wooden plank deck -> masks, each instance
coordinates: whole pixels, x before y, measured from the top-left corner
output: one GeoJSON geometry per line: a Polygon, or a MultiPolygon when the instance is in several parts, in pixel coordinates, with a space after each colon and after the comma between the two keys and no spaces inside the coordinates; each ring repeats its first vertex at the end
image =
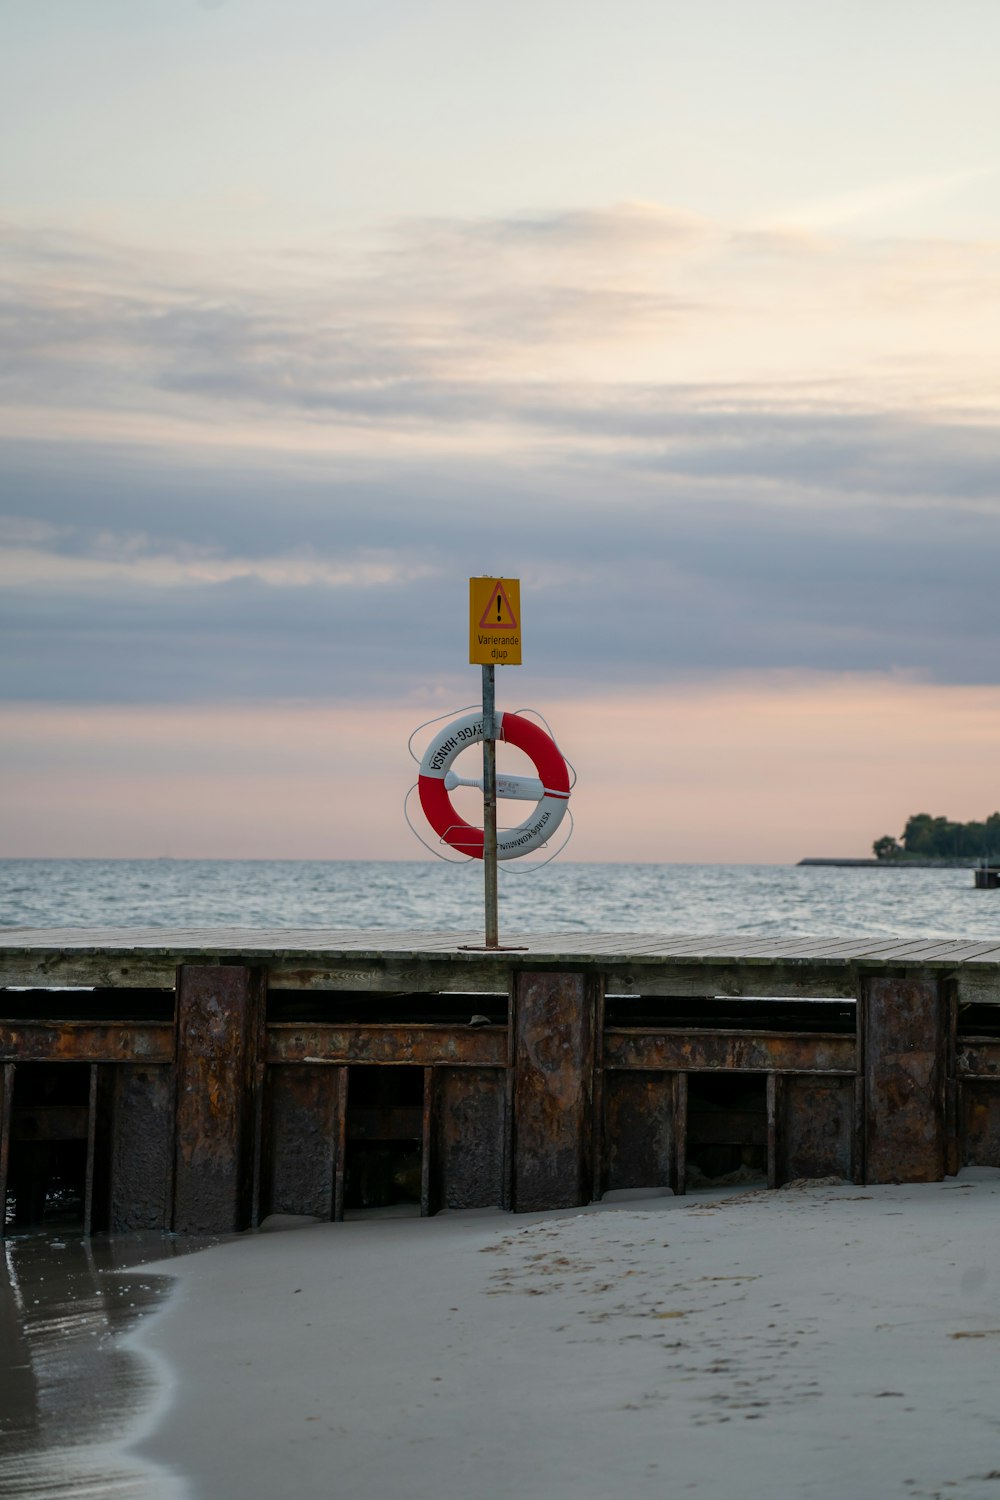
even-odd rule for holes
{"type": "Polygon", "coordinates": [[[949,969],[957,963],[1000,963],[1000,942],[976,942],[942,938],[768,938],[734,935],[658,935],[654,933],[505,933],[501,950],[484,954],[479,933],[341,929],[230,927],[0,927],[0,959],[26,953],[155,954],[214,957],[242,954],[255,957],[343,957],[372,956],[417,957],[423,954],[506,963],[516,960],[682,959],[709,963],[719,959],[748,963],[801,962],[925,965],[949,969]]]}
{"type": "Polygon", "coordinates": [[[738,935],[691,935],[551,933],[505,934],[505,948],[483,951],[478,933],[342,929],[136,928],[0,929],[0,988],[174,989],[178,966],[238,962],[266,968],[271,989],[305,992],[339,991],[360,994],[507,993],[514,974],[543,969],[602,975],[609,993],[698,999],[714,995],[857,1000],[864,980],[900,972],[955,979],[958,1001],[1000,1005],[1000,942],[874,936],[843,939],[738,935]]]}

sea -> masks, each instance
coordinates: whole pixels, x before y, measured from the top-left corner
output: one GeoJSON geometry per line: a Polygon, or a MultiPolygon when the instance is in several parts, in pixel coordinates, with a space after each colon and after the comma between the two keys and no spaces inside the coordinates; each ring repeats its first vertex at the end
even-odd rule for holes
{"type": "MultiPolygon", "coordinates": [[[[581,863],[558,861],[526,871],[516,861],[500,865],[500,936],[536,933],[650,933],[658,935],[849,936],[935,936],[1000,941],[1000,891],[976,890],[971,869],[784,865],[581,863]]],[[[189,860],[163,859],[0,859],[0,927],[277,927],[477,933],[483,926],[483,882],[480,862],[396,861],[189,860]]]]}

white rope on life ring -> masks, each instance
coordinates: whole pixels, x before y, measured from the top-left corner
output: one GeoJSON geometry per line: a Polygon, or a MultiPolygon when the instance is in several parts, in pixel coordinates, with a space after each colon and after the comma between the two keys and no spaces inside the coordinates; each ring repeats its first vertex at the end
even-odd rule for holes
{"type": "MultiPolygon", "coordinates": [[[[536,724],[516,713],[495,713],[496,741],[503,740],[526,753],[534,764],[538,778],[498,776],[498,795],[522,799],[538,797],[534,811],[516,827],[497,830],[497,860],[513,859],[537,850],[554,834],[566,812],[571,791],[568,766],[552,738],[536,724]]],[[[448,792],[457,785],[477,785],[450,772],[450,766],[463,749],[483,741],[483,716],[481,711],[463,716],[442,728],[427,747],[421,760],[417,787],[424,814],[441,841],[472,859],[483,858],[484,831],[463,820],[454,807],[448,792]]]]}

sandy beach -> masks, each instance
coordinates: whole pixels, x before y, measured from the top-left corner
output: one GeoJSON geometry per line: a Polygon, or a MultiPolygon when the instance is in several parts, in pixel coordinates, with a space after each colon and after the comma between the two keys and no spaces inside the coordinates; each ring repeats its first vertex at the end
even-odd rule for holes
{"type": "Polygon", "coordinates": [[[176,1294],[133,1336],[140,1347],[174,1373],[173,1388],[159,1421],[134,1451],[186,1479],[196,1500],[428,1497],[702,1496],[707,1500],[771,1496],[1000,1496],[1000,1272],[997,1268],[1000,1171],[972,1169],[940,1184],[868,1187],[837,1183],[629,1198],[580,1210],[514,1217],[491,1211],[358,1219],[342,1225],[283,1223],[187,1259],[146,1268],[178,1277],[176,1294]]]}

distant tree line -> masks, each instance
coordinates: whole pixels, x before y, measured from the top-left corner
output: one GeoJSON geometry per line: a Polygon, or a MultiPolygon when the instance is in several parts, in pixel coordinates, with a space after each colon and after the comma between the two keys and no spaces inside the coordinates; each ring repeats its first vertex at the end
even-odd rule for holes
{"type": "Polygon", "coordinates": [[[875,840],[872,851],[879,860],[910,857],[931,858],[981,858],[985,856],[1000,856],[1000,812],[995,812],[983,821],[954,822],[942,816],[936,817],[923,813],[912,815],[908,820],[900,840],[888,835],[875,840]]]}

